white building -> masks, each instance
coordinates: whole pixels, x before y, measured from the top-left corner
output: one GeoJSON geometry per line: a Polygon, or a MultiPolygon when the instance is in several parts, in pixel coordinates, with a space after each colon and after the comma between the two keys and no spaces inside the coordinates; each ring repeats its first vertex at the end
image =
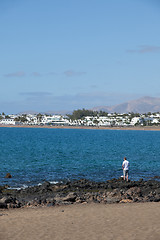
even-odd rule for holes
{"type": "Polygon", "coordinates": [[[131,120],[130,125],[134,126],[135,124],[140,122],[140,117],[133,117],[131,120]]]}
{"type": "Polygon", "coordinates": [[[69,125],[69,120],[60,115],[55,115],[49,116],[43,115],[41,120],[40,123],[45,125],[45,124],[60,125],[69,125]]]}
{"type": "Polygon", "coordinates": [[[153,124],[157,124],[160,123],[158,119],[153,119],[151,123],[153,124]]]}
{"type": "Polygon", "coordinates": [[[0,124],[5,125],[15,125],[16,123],[14,119],[12,118],[6,118],[8,119],[4,119],[0,120],[0,124]]]}

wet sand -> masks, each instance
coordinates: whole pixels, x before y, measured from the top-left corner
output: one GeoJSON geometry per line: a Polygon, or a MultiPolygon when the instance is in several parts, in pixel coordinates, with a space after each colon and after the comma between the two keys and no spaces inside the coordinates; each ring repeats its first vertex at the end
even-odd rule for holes
{"type": "Polygon", "coordinates": [[[160,203],[128,203],[126,204],[77,204],[66,206],[62,206],[39,208],[28,208],[4,210],[0,210],[0,239],[5,240],[83,240],[160,240],[160,203]]]}

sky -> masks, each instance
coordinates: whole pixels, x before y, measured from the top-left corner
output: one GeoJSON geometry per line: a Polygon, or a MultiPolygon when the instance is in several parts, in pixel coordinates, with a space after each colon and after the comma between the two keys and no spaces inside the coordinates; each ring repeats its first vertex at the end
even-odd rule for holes
{"type": "Polygon", "coordinates": [[[10,114],[28,111],[46,112],[49,111],[71,111],[84,108],[89,109],[99,106],[109,106],[140,98],[145,96],[156,97],[160,97],[160,0],[61,0],[0,0],[0,113],[4,112],[10,114]]]}

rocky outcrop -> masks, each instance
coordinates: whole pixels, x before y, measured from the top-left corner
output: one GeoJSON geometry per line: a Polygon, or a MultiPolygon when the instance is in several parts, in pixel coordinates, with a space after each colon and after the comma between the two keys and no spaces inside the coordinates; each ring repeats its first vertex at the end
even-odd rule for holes
{"type": "Polygon", "coordinates": [[[26,206],[27,207],[47,206],[64,205],[70,204],[89,203],[93,202],[98,203],[110,204],[115,203],[141,202],[156,202],[160,201],[160,182],[155,180],[145,181],[142,179],[138,181],[132,181],[126,182],[121,179],[114,179],[104,182],[94,182],[84,179],[72,182],[52,184],[48,182],[44,182],[41,186],[35,186],[20,190],[10,189],[6,186],[0,187],[0,208],[17,208],[26,206]]]}
{"type": "Polygon", "coordinates": [[[7,173],[5,177],[6,178],[12,178],[12,175],[9,173],[7,173]]]}
{"type": "Polygon", "coordinates": [[[17,199],[10,196],[9,197],[5,196],[1,198],[0,201],[0,208],[17,208],[21,207],[21,204],[17,199]]]}

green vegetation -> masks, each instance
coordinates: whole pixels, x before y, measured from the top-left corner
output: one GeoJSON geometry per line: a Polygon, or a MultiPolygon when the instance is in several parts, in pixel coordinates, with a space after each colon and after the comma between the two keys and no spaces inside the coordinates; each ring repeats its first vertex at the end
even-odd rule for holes
{"type": "Polygon", "coordinates": [[[4,119],[3,118],[1,114],[0,115],[0,120],[4,119]]]}
{"type": "Polygon", "coordinates": [[[37,117],[38,121],[41,121],[43,116],[40,112],[38,115],[37,113],[37,117]]]}
{"type": "Polygon", "coordinates": [[[96,116],[107,116],[108,114],[108,113],[101,111],[100,112],[91,110],[87,110],[83,108],[84,109],[80,110],[82,109],[74,110],[72,114],[69,114],[67,115],[71,120],[84,119],[84,117],[89,116],[95,117],[96,116]]]}
{"type": "Polygon", "coordinates": [[[98,113],[90,110],[82,109],[83,110],[79,109],[78,110],[74,110],[72,114],[68,114],[67,116],[72,120],[82,119],[87,116],[96,116],[97,114],[98,113]]]}
{"type": "Polygon", "coordinates": [[[9,119],[11,118],[7,115],[5,115],[5,119],[9,119]]]}
{"type": "Polygon", "coordinates": [[[19,116],[14,119],[16,122],[27,122],[26,116],[19,116]]]}

